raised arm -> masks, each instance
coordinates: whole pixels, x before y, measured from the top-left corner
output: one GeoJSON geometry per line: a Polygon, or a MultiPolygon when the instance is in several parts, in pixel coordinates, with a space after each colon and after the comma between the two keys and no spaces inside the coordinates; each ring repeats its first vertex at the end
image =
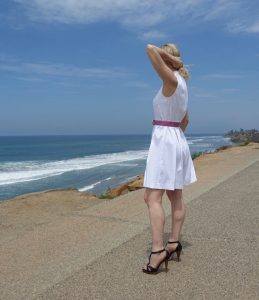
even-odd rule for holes
{"type": "Polygon", "coordinates": [[[168,64],[173,67],[173,68],[178,69],[183,65],[180,59],[180,58],[171,55],[163,49],[151,44],[147,44],[146,49],[147,54],[151,62],[151,63],[161,79],[165,82],[171,83],[175,85],[177,85],[177,78],[173,75],[172,71],[168,65],[168,64]]]}
{"type": "Polygon", "coordinates": [[[182,130],[184,132],[189,122],[189,115],[188,110],[180,123],[180,127],[182,130]]]}

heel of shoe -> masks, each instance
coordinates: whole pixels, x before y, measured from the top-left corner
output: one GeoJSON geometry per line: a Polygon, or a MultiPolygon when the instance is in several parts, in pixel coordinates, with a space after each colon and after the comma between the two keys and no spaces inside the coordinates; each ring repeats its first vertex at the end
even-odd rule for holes
{"type": "Polygon", "coordinates": [[[182,250],[182,246],[180,242],[179,241],[177,248],[176,249],[177,257],[178,263],[180,260],[180,255],[182,250]]]}
{"type": "Polygon", "coordinates": [[[176,251],[178,263],[180,261],[180,257],[182,249],[182,243],[181,245],[180,241],[168,241],[169,244],[176,243],[178,244],[175,250],[171,252],[170,256],[174,254],[172,253],[175,253],[176,251]]]}
{"type": "Polygon", "coordinates": [[[167,273],[168,270],[168,259],[166,259],[165,262],[165,269],[167,273]]]}
{"type": "Polygon", "coordinates": [[[177,259],[179,263],[180,259],[181,250],[177,250],[179,251],[176,251],[177,255],[177,259]]]}

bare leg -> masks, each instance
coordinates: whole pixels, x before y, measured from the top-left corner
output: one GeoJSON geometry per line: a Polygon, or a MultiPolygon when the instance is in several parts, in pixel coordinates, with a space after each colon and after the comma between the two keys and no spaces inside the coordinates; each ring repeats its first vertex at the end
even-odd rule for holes
{"type": "MultiPolygon", "coordinates": [[[[160,250],[164,248],[163,241],[163,237],[165,220],[165,216],[164,209],[162,205],[162,197],[165,190],[160,189],[156,189],[146,188],[144,195],[144,200],[148,206],[152,235],[152,251],[156,251],[160,250]]],[[[151,254],[150,265],[154,267],[157,267],[159,263],[166,255],[166,251],[156,254],[151,254]]],[[[144,267],[146,270],[146,265],[144,267]]]]}
{"type": "MultiPolygon", "coordinates": [[[[166,190],[166,193],[171,203],[172,219],[171,231],[169,237],[169,241],[175,241],[179,240],[182,227],[182,226],[184,222],[186,213],[186,209],[182,196],[182,189],[176,189],[174,190],[166,190]]],[[[173,244],[167,244],[166,248],[170,251],[174,250],[177,246],[177,242],[173,244]]]]}

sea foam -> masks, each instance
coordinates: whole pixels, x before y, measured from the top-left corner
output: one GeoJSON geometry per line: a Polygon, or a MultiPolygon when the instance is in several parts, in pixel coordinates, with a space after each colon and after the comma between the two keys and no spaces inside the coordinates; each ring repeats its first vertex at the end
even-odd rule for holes
{"type": "Polygon", "coordinates": [[[97,185],[105,181],[107,181],[113,178],[111,177],[109,177],[101,181],[98,181],[90,185],[86,186],[82,188],[79,188],[78,191],[83,192],[84,192],[93,188],[97,185]]]}
{"type": "Polygon", "coordinates": [[[30,181],[37,180],[53,176],[57,176],[65,173],[66,172],[89,169],[109,164],[113,164],[120,163],[133,160],[143,159],[147,158],[148,150],[139,150],[137,151],[129,151],[107,154],[94,155],[76,158],[65,160],[53,161],[49,162],[43,161],[34,161],[14,162],[10,162],[2,163],[0,166],[1,171],[0,176],[0,185],[14,184],[14,183],[30,181]]]}

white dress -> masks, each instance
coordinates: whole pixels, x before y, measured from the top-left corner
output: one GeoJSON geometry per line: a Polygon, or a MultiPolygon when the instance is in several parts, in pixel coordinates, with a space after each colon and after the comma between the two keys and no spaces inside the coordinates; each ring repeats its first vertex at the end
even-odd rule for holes
{"type": "MultiPolygon", "coordinates": [[[[180,127],[173,127],[157,125],[153,125],[152,136],[147,159],[144,177],[143,187],[171,190],[178,189],[183,189],[183,187],[197,181],[196,173],[194,167],[189,147],[183,131],[180,127]]],[[[180,75],[178,71],[173,71],[178,80],[178,85],[173,95],[169,97],[163,96],[161,87],[153,100],[153,105],[154,119],[157,120],[180,122],[183,118],[187,111],[188,103],[188,92],[186,83],[184,78],[180,75]]]]}

